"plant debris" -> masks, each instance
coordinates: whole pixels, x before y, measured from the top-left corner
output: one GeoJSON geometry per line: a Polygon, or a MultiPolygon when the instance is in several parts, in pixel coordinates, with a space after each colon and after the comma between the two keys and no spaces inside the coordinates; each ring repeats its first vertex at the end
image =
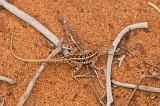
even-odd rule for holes
{"type": "MultiPolygon", "coordinates": [[[[154,21],[158,22],[155,16],[152,21],[151,16],[146,15],[148,8],[140,8],[137,6],[144,5],[142,0],[140,5],[138,2],[128,6],[125,2],[123,3],[115,1],[95,2],[89,4],[90,1],[82,1],[87,4],[86,6],[81,1],[77,1],[73,3],[64,1],[55,1],[51,6],[51,3],[47,4],[49,1],[34,1],[38,10],[39,4],[44,4],[41,13],[46,13],[44,16],[38,13],[35,8],[28,12],[26,6],[31,6],[29,0],[23,3],[29,3],[22,7],[18,4],[22,1],[9,2],[6,0],[1,0],[0,5],[4,10],[6,9],[9,11],[4,11],[0,10],[1,14],[0,16],[2,26],[0,26],[1,45],[0,52],[4,54],[1,58],[5,61],[1,63],[1,69],[8,68],[8,72],[13,74],[16,81],[0,75],[0,80],[12,84],[17,84],[15,85],[9,85],[3,82],[1,86],[13,86],[13,90],[18,90],[12,93],[23,92],[20,98],[17,94],[12,95],[10,90],[5,94],[3,94],[15,99],[19,103],[10,103],[11,101],[8,102],[4,96],[2,103],[0,101],[0,106],[11,104],[12,105],[22,106],[26,103],[25,105],[32,105],[35,101],[37,105],[54,105],[52,103],[63,105],[70,105],[67,101],[71,100],[62,95],[66,95],[66,90],[71,90],[67,93],[68,97],[73,96],[74,100],[74,105],[80,105],[81,99],[75,98],[74,92],[78,98],[78,96],[83,98],[85,102],[86,102],[86,98],[92,102],[92,94],[95,94],[98,102],[94,101],[95,104],[99,104],[103,106],[111,106],[114,100],[114,106],[117,102],[116,99],[112,97],[112,89],[117,89],[121,88],[118,86],[134,89],[128,100],[125,104],[127,106],[132,102],[136,105],[142,105],[132,100],[133,98],[137,98],[135,94],[137,90],[160,93],[160,88],[151,86],[147,86],[141,85],[143,80],[147,78],[152,78],[156,81],[160,81],[160,76],[159,72],[160,64],[158,55],[152,53],[151,57],[156,56],[156,62],[152,64],[154,58],[149,58],[149,55],[141,57],[143,53],[137,54],[130,49],[132,48],[137,51],[143,52],[145,46],[145,53],[151,53],[146,50],[149,49],[154,49],[151,47],[157,48],[152,43],[153,39],[149,38],[155,35],[149,35],[154,33],[159,27],[153,28],[153,23],[150,27],[149,32],[138,30],[132,33],[132,29],[143,28],[148,28],[148,22],[144,22],[130,25],[122,30],[115,39],[113,43],[113,48],[101,50],[99,46],[96,50],[94,44],[98,47],[98,44],[103,45],[104,41],[102,39],[108,39],[107,43],[112,40],[119,29],[124,27],[131,23],[134,23],[138,21],[148,20],[150,22],[154,21]],[[33,77],[33,72],[36,65],[24,63],[20,65],[19,62],[9,55],[8,45],[6,46],[8,39],[6,39],[5,33],[14,27],[17,29],[15,33],[16,37],[22,36],[22,39],[15,39],[16,42],[11,52],[14,56],[13,51],[18,48],[18,52],[24,53],[23,50],[28,51],[22,43],[26,36],[27,40],[26,44],[29,45],[31,41],[35,42],[35,36],[31,36],[30,40],[26,34],[35,35],[41,34],[28,27],[24,27],[23,22],[15,17],[16,16],[28,23],[40,32],[47,38],[50,40],[55,49],[49,54],[47,58],[41,60],[42,63],[33,77]],[[119,67],[124,63],[123,67],[129,64],[129,66],[118,68],[118,70],[122,68],[122,72],[126,71],[132,68],[135,70],[135,65],[130,65],[134,62],[129,63],[130,60],[123,61],[128,55],[132,57],[131,61],[136,58],[141,62],[138,64],[143,64],[139,73],[141,77],[136,84],[123,83],[115,80],[114,74],[118,74],[118,78],[122,77],[120,71],[115,71],[112,77],[111,69],[115,70],[115,64],[112,65],[114,55],[122,56],[118,58],[119,62],[119,67]],[[54,65],[59,71],[48,72],[47,77],[42,76],[44,79],[39,78],[42,73],[49,62],[57,60],[55,59],[60,59],[59,62],[68,62],[68,64],[72,69],[72,73],[68,75],[68,71],[62,72],[66,69],[60,69],[62,65],[54,65]],[[32,103],[26,101],[30,96],[31,92],[36,97],[42,97],[43,94],[47,99],[44,101],[32,97],[32,103]],[[106,59],[106,54],[108,54],[108,62],[103,75],[103,68],[100,68],[96,65],[102,65],[103,61],[100,61],[106,59]],[[57,16],[62,32],[63,33],[58,32],[60,28],[57,27],[57,23],[53,21],[54,15],[55,17],[57,11],[57,16]],[[85,49],[86,43],[93,43],[92,47],[94,50],[90,51],[85,49]],[[41,87],[50,88],[43,85],[39,86],[40,82],[43,84],[48,84],[52,90],[41,88],[41,87]],[[77,92],[84,87],[86,93],[82,92],[77,96],[77,92]],[[135,8],[133,12],[134,16],[130,16],[130,7],[135,8]],[[33,16],[36,18],[34,18],[17,8],[17,7],[21,8],[33,16]],[[120,15],[121,12],[125,12],[129,18],[126,22],[126,15],[120,15]],[[107,7],[106,5],[111,3],[117,4],[112,7],[107,7]],[[82,83],[89,83],[82,87],[80,78],[82,79],[82,83]],[[74,91],[72,84],[76,87],[80,87],[74,91]],[[71,78],[66,79],[70,75],[74,81],[71,83],[71,78]],[[116,19],[118,25],[112,20],[110,18],[116,19]],[[62,34],[64,38],[63,40],[58,38],[62,34]],[[105,7],[112,8],[108,12],[105,7]],[[66,18],[65,20],[60,14],[61,12],[66,18]],[[120,8],[113,13],[114,8],[118,8],[120,8]],[[22,75],[26,77],[25,81],[22,79],[22,75]],[[74,28],[80,32],[76,33],[73,29],[74,28]],[[49,97],[51,94],[55,96],[55,98],[49,97]],[[37,90],[41,89],[40,93],[37,94],[37,90]],[[146,19],[140,18],[142,16],[148,18],[146,19]],[[81,35],[80,37],[82,41],[79,39],[77,35],[81,35]],[[31,91],[35,85],[35,91],[31,91]],[[48,28],[44,27],[41,23],[47,26],[48,28]],[[123,53],[119,53],[119,49],[121,52],[123,48],[123,53]],[[45,80],[48,83],[45,83],[41,80],[45,80]],[[50,9],[49,8],[54,5],[54,8],[50,9]],[[128,9],[122,7],[126,5],[128,9]],[[69,26],[69,20],[72,22],[69,26]],[[79,23],[80,20],[85,23],[79,23]],[[120,40],[124,38],[125,42],[120,40]],[[13,71],[9,69],[14,67],[13,71]],[[36,85],[38,78],[40,80],[36,85]],[[21,84],[23,88],[15,88],[20,87],[21,84]],[[27,80],[32,77],[31,81],[27,80]],[[10,15],[11,11],[14,15],[10,15]],[[51,14],[52,18],[48,18],[51,14]],[[147,44],[143,40],[148,41],[147,44]],[[98,41],[97,45],[94,41],[98,41]],[[121,46],[122,42],[125,46],[121,46]],[[58,57],[54,57],[57,53],[58,57]],[[60,74],[64,74],[64,76],[60,76],[60,74]],[[94,34],[89,32],[94,31],[94,34]],[[16,7],[12,4],[18,5],[16,7]],[[53,34],[52,31],[58,35],[53,34]],[[81,42],[85,43],[83,46],[81,42]],[[112,88],[111,83],[114,84],[112,88]],[[123,6],[119,6],[120,3],[123,6]],[[146,36],[140,36],[146,34],[146,36]],[[147,71],[141,71],[147,69],[147,71]],[[107,86],[104,86],[105,82],[107,86]],[[24,90],[24,86],[27,88],[24,90]],[[86,96],[85,100],[83,96],[86,96]],[[70,84],[68,87],[67,83],[70,84]],[[7,102],[4,103],[5,99],[7,102]],[[107,20],[105,19],[107,15],[107,20]],[[53,102],[48,103],[49,101],[53,102]]],[[[149,93],[149,100],[154,101],[160,95],[149,93]]],[[[36,48],[29,47],[32,51],[32,53],[27,55],[38,57],[38,52],[34,53],[36,48]]],[[[160,13],[159,7],[149,1],[148,4],[160,13]]],[[[35,46],[40,53],[42,49],[41,46],[35,46]]],[[[132,76],[128,76],[131,78],[126,78],[123,73],[123,79],[131,80],[132,76]]],[[[157,35],[154,39],[156,44],[159,39],[157,35]]],[[[10,34],[14,35],[14,29],[10,34]]],[[[37,36],[37,40],[41,41],[37,36]]],[[[113,92],[115,96],[117,92],[113,92]]],[[[5,73],[5,70],[0,72],[5,73]]],[[[11,44],[9,48],[12,48],[11,44]]],[[[145,82],[146,84],[151,82],[145,82]]],[[[125,99],[124,97],[119,99],[125,99]]],[[[22,60],[28,60],[26,59],[21,59],[22,60]]],[[[48,66],[55,67],[50,65],[48,66]]]]}

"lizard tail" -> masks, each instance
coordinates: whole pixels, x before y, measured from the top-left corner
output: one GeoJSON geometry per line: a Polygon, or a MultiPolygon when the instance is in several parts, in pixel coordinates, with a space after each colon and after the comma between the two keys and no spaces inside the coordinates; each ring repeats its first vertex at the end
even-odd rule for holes
{"type": "Polygon", "coordinates": [[[10,51],[11,53],[16,59],[27,62],[51,62],[53,60],[49,59],[40,59],[38,60],[34,59],[36,60],[32,59],[25,59],[18,56],[13,52],[13,44],[12,46],[13,42],[14,31],[15,33],[14,28],[12,32],[11,32],[10,45],[10,51]]]}

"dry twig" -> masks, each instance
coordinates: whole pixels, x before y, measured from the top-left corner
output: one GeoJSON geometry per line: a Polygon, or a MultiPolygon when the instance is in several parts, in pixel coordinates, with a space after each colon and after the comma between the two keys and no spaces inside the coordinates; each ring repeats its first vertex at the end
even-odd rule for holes
{"type": "MultiPolygon", "coordinates": [[[[36,81],[39,77],[45,68],[45,67],[47,64],[47,62],[44,62],[40,67],[33,78],[32,79],[29,84],[27,88],[26,89],[26,90],[22,96],[21,97],[17,105],[18,106],[23,106],[24,103],[30,94],[33,87],[36,81]]],[[[53,57],[60,52],[62,48],[61,47],[61,42],[58,47],[57,45],[57,48],[54,50],[52,52],[48,57],[47,59],[49,59],[53,57]]]]}
{"type": "Polygon", "coordinates": [[[5,0],[0,0],[0,6],[4,7],[6,9],[21,19],[31,25],[47,37],[50,41],[56,45],[58,45],[59,39],[46,28],[34,18],[30,16],[24,12],[20,10],[16,7],[9,3],[5,0]]]}
{"type": "MultiPolygon", "coordinates": [[[[9,3],[5,0],[0,0],[0,6],[4,7],[6,9],[21,19],[31,25],[39,31],[46,37],[54,44],[57,46],[60,40],[55,36],[57,35],[55,35],[51,32],[39,22],[34,18],[30,16],[16,7],[9,3]]],[[[63,51],[64,55],[66,55],[69,53],[67,52],[69,51],[65,50],[63,51]]]]}
{"type": "Polygon", "coordinates": [[[101,105],[105,106],[105,105],[98,93],[93,82],[93,80],[91,80],[90,84],[95,94],[98,99],[98,101],[99,101],[101,105]]]}
{"type": "MultiPolygon", "coordinates": [[[[17,106],[23,106],[26,100],[30,94],[34,85],[36,81],[39,77],[43,71],[45,67],[47,64],[47,62],[44,62],[40,67],[33,78],[32,79],[28,86],[27,86],[26,90],[22,96],[21,95],[19,102],[18,100],[17,106]]],[[[54,50],[53,51],[48,57],[47,59],[49,59],[53,57],[61,51],[62,50],[61,46],[62,48],[62,41],[60,41],[56,49],[54,50]]],[[[11,33],[10,44],[10,48],[12,55],[13,53],[12,47],[12,43],[14,32],[14,28],[12,32],[11,33]]]]}
{"type": "MultiPolygon", "coordinates": [[[[117,81],[112,79],[112,83],[118,86],[122,86],[123,87],[135,89],[137,86],[133,84],[129,84],[117,81]]],[[[157,88],[149,86],[145,86],[139,85],[138,88],[138,90],[142,90],[152,92],[160,92],[160,88],[157,88]]]]}
{"type": "Polygon", "coordinates": [[[10,84],[15,84],[16,82],[16,81],[6,77],[2,76],[0,76],[0,81],[2,81],[6,82],[10,84]]]}
{"type": "Polygon", "coordinates": [[[150,2],[148,2],[148,6],[149,5],[154,8],[158,11],[159,14],[160,12],[160,8],[159,8],[154,4],[150,2]]]}
{"type": "Polygon", "coordinates": [[[70,45],[74,45],[80,52],[81,53],[83,54],[84,53],[84,49],[81,42],[73,29],[67,22],[60,14],[58,10],[57,13],[57,15],[59,23],[60,23],[62,30],[63,33],[67,40],[70,45]]]}
{"type": "Polygon", "coordinates": [[[153,64],[145,60],[132,51],[130,50],[126,47],[122,46],[117,46],[120,48],[125,50],[133,55],[141,61],[141,62],[149,65],[156,68],[160,68],[160,66],[153,64]]]}
{"type": "Polygon", "coordinates": [[[122,56],[118,58],[119,63],[118,66],[119,67],[120,67],[125,57],[125,55],[122,55],[122,56]]]}
{"type": "MultiPolygon", "coordinates": [[[[143,75],[140,79],[136,85],[136,87],[132,93],[129,97],[128,102],[127,100],[126,106],[128,106],[130,102],[134,96],[139,87],[139,86],[144,79],[147,78],[158,78],[159,75],[160,77],[160,74],[156,73],[157,74],[149,75],[143,75]]],[[[160,79],[160,78],[159,77],[159,79],[160,79]]],[[[154,90],[154,92],[155,92],[155,91],[154,90]]]]}
{"type": "MultiPolygon", "coordinates": [[[[106,82],[107,96],[107,105],[105,106],[111,106],[111,104],[113,101],[111,86],[111,67],[114,55],[108,55],[107,68],[104,70],[106,78],[106,82]]],[[[121,39],[128,31],[139,28],[148,28],[148,23],[146,22],[142,22],[144,23],[139,23],[131,25],[130,25],[121,31],[116,38],[113,43],[114,48],[108,53],[110,54],[114,54],[117,47],[121,39]]]]}

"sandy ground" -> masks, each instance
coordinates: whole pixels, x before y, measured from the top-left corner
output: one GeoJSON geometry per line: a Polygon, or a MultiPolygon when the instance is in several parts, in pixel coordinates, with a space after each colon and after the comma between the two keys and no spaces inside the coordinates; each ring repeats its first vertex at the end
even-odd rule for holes
{"type": "MultiPolygon", "coordinates": [[[[117,35],[122,29],[131,24],[145,21],[149,22],[149,30],[143,30],[141,29],[132,31],[126,46],[153,64],[160,62],[160,25],[160,14],[153,8],[147,5],[148,0],[76,0],[12,0],[12,4],[35,18],[45,26],[59,38],[63,38],[62,32],[56,16],[56,11],[59,10],[61,14],[74,29],[86,49],[91,49],[95,50],[99,47],[104,46],[109,47],[117,35]],[[143,51],[139,51],[134,48],[138,42],[143,46],[143,51]]],[[[18,82],[14,86],[0,81],[0,100],[4,99],[5,103],[4,106],[15,106],[23,92],[25,91],[26,87],[36,72],[40,65],[40,63],[28,63],[17,60],[11,54],[9,48],[9,39],[10,35],[8,35],[9,31],[14,28],[16,29],[13,44],[15,53],[22,57],[30,59],[37,59],[46,58],[49,53],[52,49],[48,48],[44,43],[47,39],[35,29],[6,10],[1,8],[0,13],[0,75],[2,75],[13,79],[18,82]]],[[[67,65],[61,65],[49,64],[38,80],[24,106],[98,106],[100,105],[89,84],[89,80],[86,78],[74,80],[71,75],[72,69],[67,65]]],[[[140,62],[135,57],[126,53],[126,57],[121,67],[118,69],[118,62],[116,58],[114,60],[112,74],[112,78],[122,82],[135,84],[140,79],[141,75],[146,74],[150,68],[149,66],[145,65],[135,66],[140,62]]],[[[130,106],[160,106],[160,94],[141,91],[137,91],[132,101],[130,106]],[[152,96],[157,96],[153,99],[151,99],[152,96]]],[[[121,87],[115,87],[113,90],[113,95],[114,101],[113,106],[121,106],[125,104],[128,96],[130,95],[133,90],[121,87]]],[[[152,79],[147,79],[142,84],[155,87],[160,87],[160,81],[152,79]]],[[[95,78],[95,83],[100,94],[103,94],[103,89],[97,85],[98,83],[95,78]]],[[[160,0],[150,0],[155,4],[160,7],[160,0]]],[[[100,75],[105,85],[105,79],[102,72],[100,75]]],[[[106,56],[102,63],[98,62],[99,66],[106,62],[106,56]]],[[[160,69],[155,71],[160,72],[160,69]]],[[[85,72],[85,69],[81,70],[85,72]]]]}

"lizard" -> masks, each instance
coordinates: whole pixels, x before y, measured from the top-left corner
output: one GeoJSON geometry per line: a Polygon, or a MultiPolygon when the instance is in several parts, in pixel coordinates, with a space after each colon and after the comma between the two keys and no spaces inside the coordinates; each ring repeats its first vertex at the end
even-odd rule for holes
{"type": "MultiPolygon", "coordinates": [[[[97,70],[99,70],[97,66],[94,64],[98,61],[98,57],[99,57],[108,53],[109,50],[110,52],[110,49],[100,50],[89,52],[85,52],[84,54],[71,54],[63,57],[52,59],[27,59],[22,58],[16,55],[13,51],[12,42],[13,44],[13,35],[11,36],[10,45],[10,49],[11,53],[16,59],[27,62],[47,62],[52,63],[59,64],[63,63],[68,64],[74,67],[76,67],[74,68],[78,71],[82,66],[90,64],[92,67],[93,68],[97,70]]],[[[63,41],[61,42],[60,42],[59,46],[62,46],[63,45],[63,41]]]]}

